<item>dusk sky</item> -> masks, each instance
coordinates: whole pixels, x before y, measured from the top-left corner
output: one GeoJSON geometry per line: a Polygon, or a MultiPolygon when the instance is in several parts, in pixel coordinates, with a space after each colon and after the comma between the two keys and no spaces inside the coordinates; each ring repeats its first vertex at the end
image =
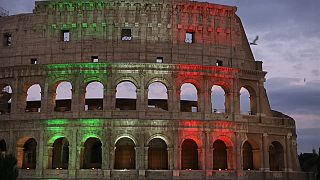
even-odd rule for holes
{"type": "MultiPolygon", "coordinates": [[[[244,26],[249,41],[251,41],[259,34],[258,46],[251,46],[256,60],[263,61],[263,69],[268,72],[265,85],[272,109],[282,112],[293,117],[296,121],[298,136],[298,152],[311,152],[313,147],[317,149],[320,145],[320,49],[320,25],[319,21],[320,13],[320,0],[212,0],[207,2],[230,5],[239,7],[237,13],[240,17],[244,26]]],[[[34,0],[0,0],[0,7],[9,11],[11,15],[19,13],[30,13],[34,7],[34,0]]]]}

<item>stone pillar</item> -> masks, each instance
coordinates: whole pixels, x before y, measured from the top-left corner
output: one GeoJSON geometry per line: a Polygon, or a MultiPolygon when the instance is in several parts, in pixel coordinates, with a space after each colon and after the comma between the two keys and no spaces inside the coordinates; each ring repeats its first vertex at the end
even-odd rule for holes
{"type": "Polygon", "coordinates": [[[237,170],[242,170],[242,158],[243,156],[241,151],[242,147],[241,149],[242,142],[241,137],[245,136],[245,134],[235,133],[235,138],[234,147],[232,148],[233,147],[228,148],[228,154],[232,154],[230,156],[228,155],[228,159],[229,157],[232,158],[232,157],[234,158],[232,162],[233,162],[233,166],[229,167],[229,165],[228,164],[228,169],[232,169],[233,168],[237,170]],[[234,152],[232,152],[232,149],[234,149],[234,152]]]}
{"type": "Polygon", "coordinates": [[[78,143],[77,136],[77,131],[78,130],[74,129],[72,131],[72,136],[69,142],[69,158],[68,167],[69,177],[75,177],[76,175],[76,170],[79,169],[80,169],[80,161],[81,151],[82,149],[77,147],[77,141],[78,143]]]}
{"type": "Polygon", "coordinates": [[[204,99],[205,103],[204,101],[204,105],[205,109],[204,110],[205,114],[210,114],[212,113],[212,109],[211,94],[211,89],[209,90],[205,89],[203,92],[205,98],[204,99]]]}
{"type": "Polygon", "coordinates": [[[265,171],[270,171],[269,162],[269,148],[268,139],[268,135],[267,133],[263,133],[262,141],[263,147],[263,165],[261,169],[265,171]]]}
{"type": "MultiPolygon", "coordinates": [[[[52,164],[53,160],[52,157],[53,151],[53,147],[51,146],[46,146],[46,147],[43,158],[44,165],[46,169],[52,169],[52,164]]],[[[70,163],[70,160],[69,161],[70,163]]]]}
{"type": "Polygon", "coordinates": [[[140,169],[140,163],[138,162],[142,159],[138,158],[140,157],[139,153],[140,155],[140,147],[134,147],[135,149],[135,169],[138,170],[140,169]]]}
{"type": "Polygon", "coordinates": [[[169,170],[173,170],[174,168],[174,148],[170,147],[171,148],[167,148],[168,158],[168,168],[169,170]]]}
{"type": "Polygon", "coordinates": [[[231,103],[233,102],[233,107],[232,105],[233,110],[234,114],[240,114],[240,92],[234,92],[229,94],[234,98],[230,100],[234,100],[229,102],[231,102],[231,103]]]}
{"type": "Polygon", "coordinates": [[[180,93],[181,93],[180,89],[176,89],[181,87],[179,87],[175,88],[174,86],[173,93],[173,102],[174,106],[173,108],[173,112],[177,113],[181,111],[180,106],[180,93]]]}
{"type": "Polygon", "coordinates": [[[72,94],[71,107],[71,111],[74,113],[79,113],[80,111],[80,106],[82,106],[81,102],[83,101],[79,99],[81,98],[84,99],[84,94],[82,93],[86,91],[82,89],[81,90],[82,86],[80,86],[80,81],[79,83],[80,79],[79,78],[75,78],[77,79],[71,83],[73,83],[72,86],[72,94]]]}
{"type": "Polygon", "coordinates": [[[84,159],[83,155],[84,153],[84,146],[82,144],[79,146],[77,146],[76,151],[76,162],[75,160],[76,164],[75,169],[76,171],[82,168],[84,159]]]}
{"type": "MultiPolygon", "coordinates": [[[[233,157],[234,155],[232,147],[227,147],[226,152],[227,150],[227,168],[228,170],[233,169],[238,169],[238,166],[237,161],[238,157],[233,157]]],[[[236,149],[235,150],[236,152],[236,149]]]]}
{"type": "Polygon", "coordinates": [[[198,110],[196,111],[204,113],[205,111],[205,103],[204,98],[205,94],[204,91],[199,89],[197,94],[198,100],[198,110]]]}
{"type": "Polygon", "coordinates": [[[182,149],[180,146],[176,148],[176,158],[175,156],[176,164],[176,168],[174,169],[181,170],[182,166],[181,168],[181,161],[182,149]]]}
{"type": "Polygon", "coordinates": [[[199,170],[205,170],[205,166],[206,162],[204,161],[206,161],[205,157],[205,153],[203,152],[205,152],[205,148],[203,147],[197,149],[198,151],[198,158],[199,156],[198,161],[199,170]]]}
{"type": "MultiPolygon", "coordinates": [[[[86,87],[80,86],[79,87],[80,89],[78,91],[78,104],[76,104],[78,105],[72,104],[72,108],[75,105],[75,108],[73,108],[75,111],[80,112],[84,112],[85,108],[85,101],[86,87]]],[[[73,103],[73,100],[72,101],[73,103]]]]}
{"type": "Polygon", "coordinates": [[[110,149],[111,150],[110,153],[110,169],[113,170],[115,166],[114,167],[115,163],[115,155],[116,147],[115,146],[111,146],[110,149]]]}
{"type": "Polygon", "coordinates": [[[44,139],[44,130],[41,129],[40,131],[39,138],[39,144],[37,146],[38,151],[37,155],[37,159],[36,168],[38,173],[39,171],[39,174],[38,175],[42,176],[42,171],[44,168],[43,160],[44,156],[44,148],[45,144],[44,139]]]}
{"type": "Polygon", "coordinates": [[[167,104],[168,102],[168,111],[172,111],[175,106],[174,101],[175,95],[174,97],[173,90],[171,87],[167,89],[168,97],[167,104]]]}
{"type": "Polygon", "coordinates": [[[11,97],[11,108],[10,113],[21,113],[20,109],[19,108],[19,104],[20,98],[19,100],[19,95],[20,91],[19,93],[20,88],[19,87],[19,83],[18,79],[16,79],[12,82],[14,83],[11,85],[12,92],[11,97]]]}
{"type": "Polygon", "coordinates": [[[17,149],[16,155],[17,159],[17,165],[19,169],[21,169],[23,164],[23,161],[24,157],[23,159],[24,154],[23,149],[24,149],[22,145],[22,147],[18,146],[17,149]]]}
{"type": "Polygon", "coordinates": [[[291,149],[291,140],[292,134],[290,133],[288,133],[286,137],[286,164],[285,169],[286,167],[286,171],[292,171],[292,159],[290,158],[292,158],[291,154],[292,156],[291,149]]]}
{"type": "Polygon", "coordinates": [[[144,149],[144,168],[145,170],[149,169],[148,164],[148,151],[149,147],[147,146],[145,146],[144,149]]]}

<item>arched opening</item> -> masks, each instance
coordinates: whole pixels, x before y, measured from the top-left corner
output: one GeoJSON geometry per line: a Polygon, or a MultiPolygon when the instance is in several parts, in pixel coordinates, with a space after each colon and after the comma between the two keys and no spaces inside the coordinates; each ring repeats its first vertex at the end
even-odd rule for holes
{"type": "Polygon", "coordinates": [[[28,112],[40,112],[41,104],[41,88],[39,84],[35,84],[31,86],[27,89],[26,107],[25,111],[28,112]]]}
{"type": "Polygon", "coordinates": [[[7,150],[6,143],[4,139],[3,139],[1,140],[0,141],[0,155],[5,155],[7,150]]]}
{"type": "Polygon", "coordinates": [[[23,146],[23,154],[22,169],[34,169],[36,168],[36,164],[37,148],[37,143],[35,139],[33,138],[31,138],[25,142],[23,146]]]}
{"type": "Polygon", "coordinates": [[[251,88],[247,87],[242,87],[240,90],[240,114],[248,115],[252,115],[256,114],[256,109],[255,96],[254,92],[251,88]]]}
{"type": "Polygon", "coordinates": [[[181,169],[184,170],[189,170],[189,169],[193,170],[197,170],[199,169],[198,162],[198,147],[195,141],[191,139],[187,139],[183,141],[182,146],[182,150],[181,155],[182,153],[181,162],[181,169]]]}
{"type": "Polygon", "coordinates": [[[90,169],[94,168],[97,169],[101,169],[102,159],[102,145],[101,141],[97,138],[88,138],[84,144],[83,163],[82,169],[90,169]]]}
{"type": "Polygon", "coordinates": [[[85,110],[103,110],[103,106],[104,88],[103,84],[99,82],[92,82],[88,84],[86,88],[85,99],[85,110]]]}
{"type": "Polygon", "coordinates": [[[216,140],[213,145],[213,169],[216,170],[224,170],[228,168],[227,148],[226,144],[221,140],[216,140]]]}
{"type": "Polygon", "coordinates": [[[163,140],[159,138],[155,138],[150,141],[148,145],[148,169],[160,170],[164,170],[168,169],[168,158],[167,145],[164,140],[163,140]]]}
{"type": "Polygon", "coordinates": [[[4,114],[12,112],[11,111],[12,90],[11,86],[7,85],[3,88],[2,89],[0,95],[0,114],[4,114]]]}
{"type": "Polygon", "coordinates": [[[270,171],[280,171],[284,170],[284,152],[283,147],[280,142],[274,141],[274,143],[273,141],[269,147],[269,159],[270,171]]]}
{"type": "Polygon", "coordinates": [[[197,89],[193,84],[189,83],[185,83],[181,86],[180,103],[180,108],[181,112],[198,112],[198,100],[197,89]]]}
{"type": "Polygon", "coordinates": [[[135,155],[135,145],[133,141],[129,138],[122,138],[116,142],[115,147],[115,161],[114,168],[117,169],[135,169],[135,160],[136,162],[135,155]]]}
{"type": "Polygon", "coordinates": [[[224,89],[221,86],[215,85],[211,88],[211,94],[212,112],[215,113],[225,113],[226,111],[226,102],[225,100],[226,98],[224,89]]]}
{"type": "Polygon", "coordinates": [[[254,169],[253,162],[253,149],[251,145],[247,140],[243,145],[242,153],[243,157],[243,169],[246,170],[250,170],[254,169]]]}
{"type": "Polygon", "coordinates": [[[167,89],[165,85],[163,83],[159,82],[155,82],[151,84],[150,84],[148,88],[148,107],[151,108],[166,110],[168,110],[168,98],[167,89]]]}
{"type": "Polygon", "coordinates": [[[136,110],[137,89],[135,85],[132,82],[128,81],[124,81],[120,83],[119,83],[116,88],[116,109],[123,110],[136,110]]]}
{"type": "Polygon", "coordinates": [[[69,143],[67,139],[63,137],[62,138],[58,138],[53,144],[52,157],[52,169],[60,168],[64,169],[68,169],[69,155],[69,143]]]}
{"type": "Polygon", "coordinates": [[[64,81],[60,83],[59,83],[56,89],[56,96],[55,101],[56,105],[55,107],[55,111],[62,112],[67,111],[71,111],[72,93],[72,86],[70,82],[64,81]]]}

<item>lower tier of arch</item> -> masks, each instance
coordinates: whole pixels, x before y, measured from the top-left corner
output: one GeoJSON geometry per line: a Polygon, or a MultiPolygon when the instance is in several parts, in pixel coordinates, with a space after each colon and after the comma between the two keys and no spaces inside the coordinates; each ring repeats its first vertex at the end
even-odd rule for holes
{"type": "Polygon", "coordinates": [[[223,121],[181,120],[110,119],[96,119],[92,118],[74,119],[61,119],[23,120],[24,121],[6,120],[0,120],[0,150],[2,155],[13,154],[18,158],[19,178],[77,179],[81,178],[90,179],[264,179],[308,179],[308,174],[301,173],[298,164],[296,148],[296,139],[294,127],[283,127],[244,122],[223,121]]]}

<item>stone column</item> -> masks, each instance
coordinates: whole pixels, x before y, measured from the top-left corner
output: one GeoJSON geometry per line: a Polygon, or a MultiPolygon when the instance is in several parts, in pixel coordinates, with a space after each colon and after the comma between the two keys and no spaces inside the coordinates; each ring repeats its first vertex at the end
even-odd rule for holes
{"type": "MultiPolygon", "coordinates": [[[[52,157],[53,151],[53,147],[51,146],[46,146],[46,148],[44,150],[44,154],[43,158],[44,166],[45,169],[52,169],[52,164],[53,160],[52,157]]],[[[69,161],[70,163],[70,160],[69,161]]]]}
{"type": "Polygon", "coordinates": [[[11,99],[11,108],[10,113],[21,113],[20,109],[19,108],[19,100],[20,102],[19,95],[20,92],[19,83],[18,79],[16,79],[12,82],[14,83],[11,85],[12,90],[11,99]]]}
{"type": "Polygon", "coordinates": [[[68,167],[69,177],[75,177],[76,175],[76,170],[79,169],[80,169],[80,161],[81,151],[82,149],[77,147],[77,141],[78,143],[77,136],[77,131],[78,130],[74,129],[72,131],[72,136],[69,142],[69,158],[68,167]]]}
{"type": "Polygon", "coordinates": [[[197,94],[198,100],[198,107],[197,112],[205,113],[203,112],[205,112],[205,108],[204,95],[205,94],[203,90],[201,89],[199,89],[197,94]]]}
{"type": "MultiPolygon", "coordinates": [[[[233,169],[239,169],[238,166],[238,165],[237,161],[238,157],[234,157],[234,155],[232,147],[227,147],[226,152],[227,150],[227,168],[228,170],[233,169]]],[[[236,149],[235,150],[236,152],[236,149]]]]}
{"type": "Polygon", "coordinates": [[[145,146],[144,149],[144,168],[145,170],[149,169],[148,164],[148,151],[149,147],[147,146],[145,146]]]}
{"type": "Polygon", "coordinates": [[[169,170],[173,170],[174,168],[174,148],[170,147],[171,148],[167,148],[168,158],[168,168],[169,170]]]}
{"type": "Polygon", "coordinates": [[[82,168],[84,159],[83,155],[84,151],[84,146],[82,144],[79,146],[77,146],[76,151],[76,159],[75,163],[76,161],[75,169],[76,171],[82,168]]]}
{"type": "Polygon", "coordinates": [[[240,114],[240,92],[232,92],[234,93],[230,93],[230,96],[234,98],[230,100],[234,100],[229,102],[233,103],[233,106],[231,106],[233,109],[234,114],[240,114]]]}
{"type": "Polygon", "coordinates": [[[198,160],[199,164],[198,163],[199,169],[199,170],[203,170],[207,169],[205,167],[206,162],[205,153],[205,149],[206,148],[202,147],[197,149],[198,151],[198,158],[199,156],[198,160]]]}
{"type": "Polygon", "coordinates": [[[114,167],[115,163],[115,155],[116,147],[115,146],[111,146],[110,149],[111,150],[110,153],[110,169],[113,170],[115,166],[114,167]]]}
{"type": "Polygon", "coordinates": [[[38,154],[37,158],[37,162],[36,166],[37,172],[39,172],[38,176],[39,175],[42,176],[42,171],[44,168],[43,160],[44,156],[44,150],[43,152],[45,143],[44,140],[44,130],[41,129],[40,132],[39,137],[39,141],[40,141],[38,145],[37,146],[39,152],[36,154],[38,154]]]}
{"type": "Polygon", "coordinates": [[[72,97],[71,106],[71,110],[74,115],[74,113],[78,114],[81,110],[80,106],[84,105],[82,103],[82,102],[84,98],[84,94],[85,90],[83,90],[81,85],[80,84],[80,78],[76,78],[76,80],[72,82],[72,97]]]}
{"type": "Polygon", "coordinates": [[[173,100],[174,102],[174,97],[173,90],[171,87],[167,89],[168,99],[167,101],[168,105],[168,111],[172,111],[174,107],[175,106],[173,100]]]}
{"type": "Polygon", "coordinates": [[[288,133],[286,137],[286,164],[285,169],[286,167],[286,171],[292,171],[292,163],[291,154],[292,156],[291,149],[291,140],[292,134],[290,133],[288,133]]]}
{"type": "Polygon", "coordinates": [[[267,133],[263,133],[262,141],[263,147],[263,165],[261,169],[265,171],[270,171],[269,162],[269,148],[268,139],[268,135],[267,133]]]}
{"type": "Polygon", "coordinates": [[[212,109],[211,94],[211,88],[210,90],[204,89],[203,93],[204,95],[204,105],[205,109],[204,110],[205,114],[210,114],[212,113],[212,109]]]}

